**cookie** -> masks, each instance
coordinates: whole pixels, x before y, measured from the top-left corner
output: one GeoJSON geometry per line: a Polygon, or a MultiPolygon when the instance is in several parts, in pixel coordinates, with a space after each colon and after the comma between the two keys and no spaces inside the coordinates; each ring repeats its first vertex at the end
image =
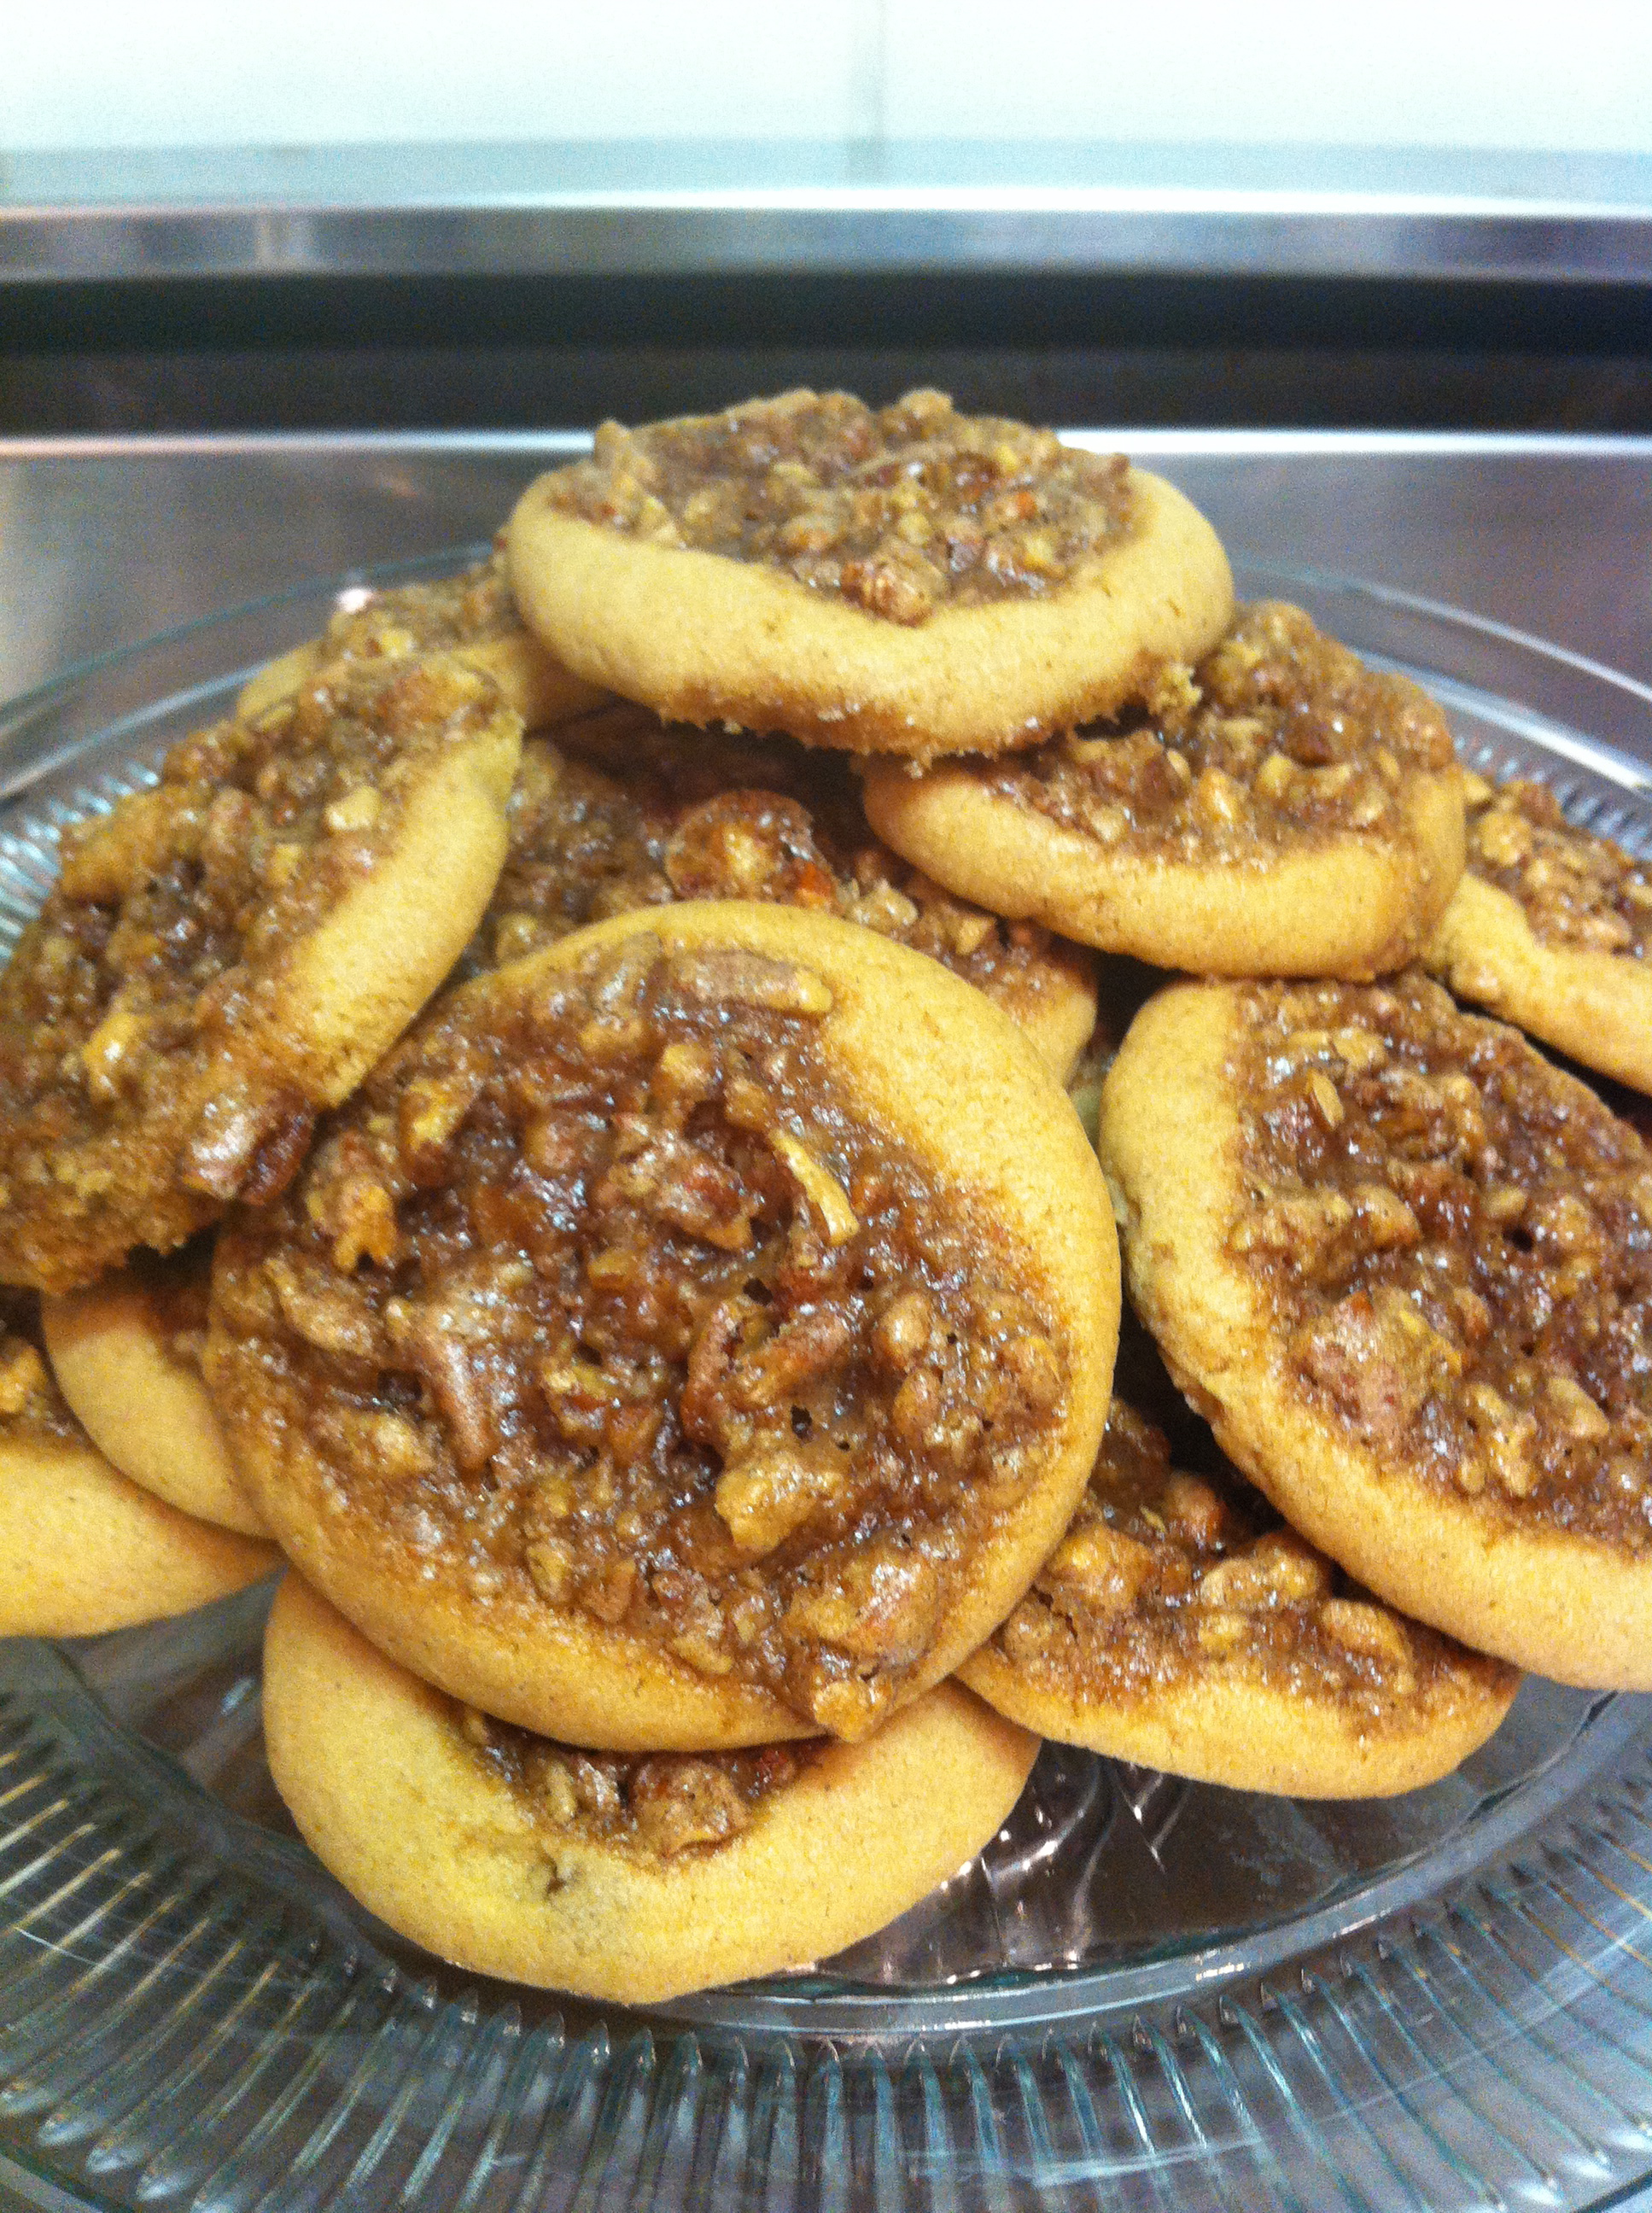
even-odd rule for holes
{"type": "Polygon", "coordinates": [[[1475,776],[1468,779],[1468,868],[1423,955],[1429,968],[1461,997],[1475,1002],[1587,1066],[1645,1092],[1652,1089],[1652,869],[1614,843],[1571,826],[1547,787],[1520,778],[1497,787],[1475,776]]]}
{"type": "Polygon", "coordinates": [[[594,918],[684,899],[760,899],[838,915],[933,957],[994,999],[1031,1038],[1064,1082],[1094,1028],[1096,1008],[1094,954],[1058,940],[1037,924],[1008,924],[951,896],[878,843],[867,826],[856,782],[840,757],[808,752],[787,740],[753,741],[683,729],[630,708],[570,725],[558,742],[530,741],[511,800],[510,854],[479,935],[483,962],[520,958],[594,918]]]}
{"type": "Polygon", "coordinates": [[[1197,666],[1166,668],[1142,707],[1101,731],[1076,731],[1005,760],[942,763],[916,776],[895,762],[874,764],[865,783],[867,816],[881,838],[952,890],[1003,914],[1034,918],[1077,941],[1195,973],[1374,976],[1413,959],[1448,901],[1463,867],[1463,807],[1451,735],[1436,706],[1409,680],[1371,672],[1295,607],[1268,602],[1244,611],[1218,647],[1197,666]]]}
{"type": "Polygon", "coordinates": [[[1515,1665],[1588,1688],[1652,1688],[1652,1371],[1646,1336],[1652,1297],[1652,1157],[1633,1131],[1510,1029],[1460,1012],[1438,986],[1412,971],[1385,987],[1178,985],[1149,1003],[1133,1026],[1104,1089],[1100,1144],[1120,1219],[1134,1304],[1225,1449],[1304,1536],[1392,1606],[1515,1665]]]}
{"type": "Polygon", "coordinates": [[[236,704],[237,719],[251,722],[295,696],[331,663],[354,659],[378,661],[444,653],[491,678],[529,730],[549,727],[605,704],[608,695],[564,669],[522,623],[510,595],[501,552],[454,577],[375,591],[334,613],[321,637],[299,645],[259,670],[243,688],[236,704]]]}
{"type": "Polygon", "coordinates": [[[271,1771],[308,1844],[354,1896],[400,1933],[466,1970],[635,2005],[810,1962],[875,1932],[948,1877],[991,1839],[1021,1795],[1038,1741],[949,1683],[929,1692],[863,1744],[802,1743],[734,1753],[593,1755],[499,1723],[434,1690],[381,1654],[293,1574],[279,1591],[265,1636],[264,1720],[271,1771]]]}
{"type": "Polygon", "coordinates": [[[168,1256],[137,1252],[126,1265],[84,1290],[43,1299],[40,1320],[45,1345],[62,1396],[94,1443],[124,1475],[185,1512],[222,1527],[254,1535],[269,1534],[236,1475],[201,1374],[210,1276],[210,1244],[198,1239],[168,1256]]]}
{"type": "Polygon", "coordinates": [[[450,994],[366,1082],[277,1205],[240,1211],[217,1241],[206,1373],[239,1467],[295,1564],[384,1651],[455,1696],[543,1734],[611,1749],[702,1749],[821,1731],[856,1739],[946,1675],[1007,1613],[1067,1524],[1100,1440],[1117,1326],[1116,1241],[1098,1167],[1064,1096],[1008,1019],[936,963],[840,920],[773,904],[686,904],[601,923],[450,994]]]}
{"type": "Polygon", "coordinates": [[[241,1197],[254,1201],[279,1187],[301,1157],[316,1109],[345,1096],[446,975],[483,913],[505,856],[505,803],[520,753],[521,722],[485,677],[436,658],[422,663],[350,664],[252,726],[224,722],[173,747],[158,783],[64,837],[61,876],[0,979],[0,1279],[58,1291],[84,1287],[137,1244],[169,1249],[241,1197]]]}
{"type": "Polygon", "coordinates": [[[958,1673],[991,1706],[1045,1736],[1143,1765],[1243,1790],[1320,1797],[1366,1797],[1411,1790],[1449,1772],[1495,1732],[1519,1689],[1519,1674],[1372,1600],[1284,1523],[1220,1455],[1199,1474],[1174,1466],[1165,1431],[1116,1393],[1092,1481],[1065,1537],[1008,1619],[958,1673]]]}
{"type": "Polygon", "coordinates": [[[0,1635],[73,1636],[94,1634],[175,1615],[228,1594],[273,1572],[280,1559],[276,1550],[178,1511],[122,1475],[97,1451],[59,1393],[15,1300],[7,1302],[5,1326],[0,1328],[0,1635]]]}
{"type": "Polygon", "coordinates": [[[1215,532],[1183,496],[1161,479],[1015,423],[957,416],[943,393],[917,391],[876,413],[848,394],[802,392],[631,431],[603,424],[592,458],[541,477],[522,497],[506,529],[510,583],[527,623],[579,674],[676,720],[784,730],[810,744],[917,757],[1027,746],[1136,697],[1162,659],[1194,659],[1216,641],[1232,611],[1231,575],[1215,532]]]}

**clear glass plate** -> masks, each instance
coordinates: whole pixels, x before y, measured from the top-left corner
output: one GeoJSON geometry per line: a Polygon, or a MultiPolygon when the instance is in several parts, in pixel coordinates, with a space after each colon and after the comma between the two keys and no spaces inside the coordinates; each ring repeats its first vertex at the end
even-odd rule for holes
{"type": "MultiPolygon", "coordinates": [[[[95,2207],[515,2209],[1009,2209],[1035,2204],[1155,2209],[1582,2208],[1612,2199],[1652,2171],[1652,1704],[1528,1682],[1500,1734],[1455,1777],[1401,1799],[1361,1806],[1270,1799],[1198,1786],[1047,1747],[1021,1805],[989,1850],[889,1930],[818,1968],[633,2014],[495,1984],[444,1967],[366,1916],[308,1856],[273,1792],[261,1754],[258,1648],[267,1588],[174,1623],[69,1644],[0,1642],[0,2174],[25,2203],[95,2207]]],[[[1652,851],[1652,697],[1641,686],[1474,619],[1355,583],[1248,567],[1242,592],[1289,594],[1368,655],[1418,674],[1444,699],[1470,761],[1549,776],[1576,819],[1652,851]]],[[[319,627],[351,578],[223,615],[79,670],[0,713],[0,948],[44,893],[57,826],[147,779],[167,742],[223,709],[253,665],[319,627]]],[[[466,557],[453,552],[372,580],[447,572],[466,557]]]]}

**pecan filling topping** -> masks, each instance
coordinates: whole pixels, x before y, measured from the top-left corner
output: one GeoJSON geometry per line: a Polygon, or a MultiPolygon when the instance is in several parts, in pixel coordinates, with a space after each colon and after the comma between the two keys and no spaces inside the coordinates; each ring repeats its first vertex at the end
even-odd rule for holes
{"type": "Polygon", "coordinates": [[[616,1847],[635,1856],[668,1860],[691,1850],[704,1856],[747,1832],[763,1800],[796,1780],[810,1762],[809,1748],[775,1746],[738,1753],[624,1754],[585,1751],[538,1736],[468,1707],[456,1710],[459,1733],[491,1773],[503,1781],[541,1826],[561,1838],[575,1838],[616,1847]]]}
{"type": "Polygon", "coordinates": [[[1512,1029],[1460,1013],[1442,989],[1411,972],[1386,987],[1253,988],[1245,999],[1247,1038],[1234,1059],[1248,1198],[1229,1231],[1229,1249],[1275,1303],[1299,1390],[1393,1466],[1503,1515],[1579,1533],[1639,1558],[1652,1550],[1652,1164],[1639,1138],[1581,1084],[1551,1067],[1512,1029]]]}
{"type": "Polygon", "coordinates": [[[987,787],[1108,848],[1201,861],[1246,858],[1353,832],[1387,839],[1402,833],[1408,789],[1419,774],[1445,774],[1454,760],[1452,738],[1438,707],[1408,679],[1369,671],[1350,650],[1318,631],[1304,612],[1283,603],[1262,603],[1243,611],[1224,640],[1193,669],[1174,663],[1163,669],[1140,716],[1075,732],[981,770],[987,787]]]}
{"type": "Polygon", "coordinates": [[[943,608],[1047,594],[1128,533],[1132,514],[1126,461],[1064,447],[1052,432],[998,418],[959,416],[945,393],[921,389],[875,412],[850,394],[800,390],[706,417],[687,418],[631,430],[610,421],[598,430],[593,457],[558,473],[552,503],[564,512],[660,546],[706,551],[742,562],[773,566],[870,614],[910,626],[943,608]]]}
{"type": "Polygon", "coordinates": [[[530,740],[511,803],[511,850],[481,932],[479,952],[494,963],[521,957],[594,919],[682,899],[759,899],[836,913],[936,959],[1015,1015],[1088,974],[1089,962],[1037,924],[1006,922],[946,893],[881,844],[867,826],[854,777],[838,758],[787,742],[668,732],[628,715],[602,714],[559,731],[557,747],[530,740]]]}
{"type": "Polygon", "coordinates": [[[219,1264],[213,1387],[232,1415],[286,1424],[293,1451],[319,1462],[324,1492],[419,1578],[456,1581],[477,1605],[572,1609],[649,1640],[695,1671],[762,1685],[835,1734],[863,1734],[923,1661],[984,1546],[1039,1472],[1065,1410],[1070,1360],[1004,1239],[899,1144],[857,1119],[838,1092],[815,1034],[831,993],[814,972],[738,950],[666,952],[642,933],[517,997],[487,978],[457,996],[369,1079],[278,1210],[240,1226],[241,1266],[219,1264]]]}
{"type": "Polygon", "coordinates": [[[1496,787],[1475,775],[1466,780],[1468,808],[1468,869],[1517,901],[1534,936],[1545,944],[1644,959],[1652,942],[1652,869],[1610,840],[1589,834],[1568,823],[1553,793],[1542,783],[1518,778],[1496,787]]]}
{"type": "Polygon", "coordinates": [[[76,1219],[130,1204],[156,1187],[199,1195],[198,1222],[234,1195],[267,1195],[296,1166],[310,1128],[299,1070],[258,1066],[258,1105],[225,1091],[202,1107],[203,1084],[255,1058],[242,1044],[283,955],[380,863],[399,826],[404,791],[430,752],[481,727],[497,707],[487,680],[439,662],[343,666],[248,724],[227,720],[172,747],[156,785],[64,834],[61,875],[0,978],[0,1188],[26,1229],[42,1281],[66,1287],[86,1279],[76,1219]]]}
{"type": "Polygon", "coordinates": [[[502,552],[497,551],[487,559],[454,576],[375,590],[358,605],[342,607],[331,617],[321,638],[325,658],[393,659],[455,649],[522,634],[525,630],[509,589],[502,552]]]}
{"type": "Polygon", "coordinates": [[[1467,1670],[1501,1675],[1503,1669],[1375,1601],[1293,1531],[1225,1460],[1204,1476],[1176,1469],[1164,1431],[1116,1395],[1094,1474],[1064,1540],[997,1636],[997,1648],[1029,1680],[1091,1702],[1121,1704],[1212,1674],[1274,1689],[1296,1699],[1347,1704],[1364,1727],[1408,1718],[1467,1670]]]}

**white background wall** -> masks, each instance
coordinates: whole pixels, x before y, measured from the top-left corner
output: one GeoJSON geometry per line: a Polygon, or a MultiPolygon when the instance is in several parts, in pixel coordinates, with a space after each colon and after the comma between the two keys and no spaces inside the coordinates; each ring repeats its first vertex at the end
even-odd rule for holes
{"type": "Polygon", "coordinates": [[[1652,0],[1106,0],[1090,6],[1058,0],[270,0],[243,11],[234,0],[14,0],[0,12],[0,149],[644,137],[1099,138],[1652,151],[1652,0]]]}

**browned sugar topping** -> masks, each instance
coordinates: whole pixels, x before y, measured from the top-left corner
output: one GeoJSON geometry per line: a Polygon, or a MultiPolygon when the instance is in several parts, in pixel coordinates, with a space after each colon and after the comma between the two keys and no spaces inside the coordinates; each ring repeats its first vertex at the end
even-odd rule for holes
{"type": "Polygon", "coordinates": [[[503,1781],[541,1826],[564,1838],[575,1837],[644,1858],[669,1861],[689,1850],[702,1857],[747,1832],[763,1800],[796,1781],[813,1758],[810,1748],[775,1746],[736,1753],[625,1755],[581,1750],[521,1730],[471,1708],[457,1709],[457,1725],[464,1741],[492,1775],[503,1781]]]}
{"type": "Polygon", "coordinates": [[[627,716],[600,715],[558,734],[558,747],[530,741],[511,802],[511,852],[481,930],[480,955],[497,962],[524,956],[591,920],[687,898],[757,899],[807,907],[860,924],[934,958],[1016,1015],[1083,977],[1088,964],[1039,924],[1005,922],[944,892],[880,844],[867,826],[854,779],[837,757],[777,741],[758,741],[649,725],[627,716]]]}
{"type": "Polygon", "coordinates": [[[524,628],[509,587],[502,553],[497,551],[488,559],[454,576],[376,590],[361,605],[341,609],[329,619],[322,641],[326,657],[393,658],[455,649],[521,634],[524,628]]]}
{"type": "Polygon", "coordinates": [[[1453,1495],[1477,1499],[1492,1518],[1576,1532],[1637,1558],[1652,1551],[1652,1167],[1642,1142],[1583,1086],[1551,1067],[1513,1030],[1460,1012],[1443,991],[1413,972],[1386,987],[1252,988],[1244,1003],[1245,1038],[1230,1070],[1240,1100],[1247,1198],[1230,1232],[1229,1248],[1273,1302],[1298,1390],[1385,1462],[1453,1495]]]}
{"type": "Polygon", "coordinates": [[[777,569],[883,619],[915,625],[946,606],[973,606],[1049,593],[1127,533],[1132,514],[1126,461],[1064,448],[1052,432],[997,418],[959,416],[944,393],[920,389],[875,412],[850,394],[800,390],[706,417],[679,419],[631,430],[608,422],[597,431],[594,457],[557,473],[552,499],[561,511],[665,547],[692,548],[777,569]]]}
{"type": "Polygon", "coordinates": [[[64,834],[61,876],[0,979],[0,1256],[55,1289],[73,1287],[136,1241],[171,1242],[191,1223],[154,1225],[144,1210],[149,1192],[181,1188],[200,1222],[237,1192],[254,1198],[292,1170],[308,1130],[304,1069],[258,1064],[258,1107],[234,1096],[234,1070],[288,951],[376,866],[398,827],[405,788],[434,750],[472,733],[497,708],[487,680],[438,661],[382,668],[345,663],[249,724],[224,721],[173,747],[156,785],[64,834]],[[201,1106],[208,1076],[225,1088],[201,1106]]]}
{"type": "Polygon", "coordinates": [[[921,1664],[979,1555],[1040,1467],[1066,1406],[1070,1364],[1021,1255],[903,1146],[856,1117],[832,1077],[816,1034],[832,995],[814,972],[736,950],[668,953],[639,934],[521,997],[484,978],[403,1044],[320,1145],[302,1183],[263,1224],[242,1226],[257,1259],[218,1272],[216,1310],[229,1343],[213,1377],[220,1399],[287,1431],[319,1465],[326,1493],[412,1576],[451,1579],[480,1606],[571,1610],[647,1640],[695,1671],[767,1686],[826,1729],[858,1734],[921,1664]]]}
{"type": "Polygon", "coordinates": [[[1369,671],[1349,649],[1320,633],[1301,609],[1265,602],[1243,611],[1222,643],[1194,668],[1168,665],[1138,717],[1073,733],[979,770],[989,788],[1110,849],[1199,861],[1233,858],[1354,832],[1389,839],[1399,833],[1409,788],[1420,773],[1442,774],[1454,759],[1451,735],[1436,704],[1409,680],[1369,671]]]}
{"type": "Polygon", "coordinates": [[[1534,936],[1548,945],[1645,959],[1652,941],[1652,869],[1610,840],[1591,835],[1568,824],[1553,793],[1539,783],[1517,778],[1496,788],[1477,775],[1467,779],[1466,795],[1469,807],[1467,864],[1472,872],[1517,901],[1534,936]]]}
{"type": "Polygon", "coordinates": [[[1217,1472],[1199,1476],[1174,1469],[1165,1433],[1116,1396],[1092,1480],[1063,1542],[997,1636],[998,1650],[1033,1683],[1094,1704],[1123,1705],[1212,1678],[1265,1686],[1297,1700],[1349,1706],[1362,1727],[1408,1722],[1472,1674],[1500,1674],[1500,1668],[1373,1600],[1288,1527],[1225,1461],[1217,1472]]]}

